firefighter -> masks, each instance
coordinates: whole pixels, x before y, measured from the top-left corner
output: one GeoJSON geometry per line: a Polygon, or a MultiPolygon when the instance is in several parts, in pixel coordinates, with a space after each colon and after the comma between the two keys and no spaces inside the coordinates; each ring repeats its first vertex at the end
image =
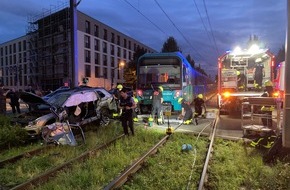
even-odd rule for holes
{"type": "Polygon", "coordinates": [[[117,106],[117,112],[115,113],[113,113],[113,118],[117,117],[121,115],[121,111],[118,106],[120,98],[120,92],[123,88],[124,87],[120,84],[119,83],[113,93],[113,96],[117,106]]]}
{"type": "Polygon", "coordinates": [[[124,134],[129,136],[129,134],[128,127],[130,130],[132,135],[134,136],[134,132],[133,115],[133,111],[136,107],[135,101],[133,99],[127,92],[127,89],[123,88],[120,92],[120,99],[118,107],[122,110],[122,115],[121,113],[120,119],[122,123],[123,131],[124,129],[124,134]]]}
{"type": "Polygon", "coordinates": [[[256,65],[255,66],[254,71],[253,69],[254,77],[254,85],[256,89],[256,90],[260,91],[262,89],[262,85],[263,77],[265,77],[265,71],[264,66],[262,62],[262,60],[263,59],[259,58],[255,60],[256,65]]]}
{"type": "Polygon", "coordinates": [[[205,118],[206,109],[205,102],[203,99],[203,95],[202,94],[198,94],[198,96],[193,100],[194,104],[195,112],[194,111],[194,116],[195,124],[198,125],[197,117],[198,118],[199,116],[203,116],[201,117],[205,118]],[[204,113],[202,113],[202,111],[204,108],[204,113]]]}
{"type": "MultiPolygon", "coordinates": [[[[274,107],[272,106],[262,106],[261,108],[261,112],[263,115],[264,113],[266,117],[262,117],[261,119],[264,126],[271,128],[272,128],[272,111],[274,111],[274,107]]],[[[274,88],[273,90],[273,84],[270,80],[266,80],[264,83],[265,87],[265,89],[264,93],[260,96],[265,97],[273,97],[274,88]]]]}
{"type": "Polygon", "coordinates": [[[133,98],[136,105],[136,107],[133,111],[133,120],[134,122],[138,122],[138,119],[137,114],[139,110],[138,107],[138,100],[136,96],[136,95],[135,91],[133,94],[133,98]]]}
{"type": "Polygon", "coordinates": [[[181,104],[182,108],[182,112],[179,116],[178,118],[180,119],[183,118],[183,124],[188,125],[188,124],[192,124],[193,114],[193,112],[191,108],[190,103],[185,101],[184,99],[180,97],[178,100],[178,103],[181,104]]]}
{"type": "Polygon", "coordinates": [[[153,94],[152,111],[152,116],[154,117],[156,113],[157,117],[157,124],[161,124],[163,123],[163,119],[161,111],[162,111],[163,95],[162,96],[163,88],[162,86],[159,86],[157,90],[154,90],[153,94]]]}
{"type": "Polygon", "coordinates": [[[245,88],[245,77],[243,73],[242,75],[240,71],[237,71],[237,86],[239,91],[243,91],[245,88]]]}

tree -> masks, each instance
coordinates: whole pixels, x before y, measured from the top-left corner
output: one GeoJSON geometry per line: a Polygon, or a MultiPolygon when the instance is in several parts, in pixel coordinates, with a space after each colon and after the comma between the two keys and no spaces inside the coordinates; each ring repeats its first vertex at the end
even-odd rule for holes
{"type": "Polygon", "coordinates": [[[165,43],[164,43],[161,51],[164,52],[172,52],[181,51],[177,44],[176,39],[175,41],[174,37],[169,37],[165,43]]]}
{"type": "Polygon", "coordinates": [[[276,65],[283,61],[285,61],[285,46],[282,46],[281,49],[280,48],[276,56],[276,65]]]}
{"type": "Polygon", "coordinates": [[[186,58],[189,63],[190,63],[193,68],[195,68],[195,62],[191,57],[190,55],[187,55],[186,58]]]}
{"type": "Polygon", "coordinates": [[[124,78],[126,85],[132,86],[135,89],[137,79],[137,75],[136,71],[137,67],[137,63],[139,58],[140,57],[146,53],[146,51],[138,46],[137,47],[134,54],[133,55],[133,60],[132,60],[126,64],[126,66],[124,68],[124,78]]]}

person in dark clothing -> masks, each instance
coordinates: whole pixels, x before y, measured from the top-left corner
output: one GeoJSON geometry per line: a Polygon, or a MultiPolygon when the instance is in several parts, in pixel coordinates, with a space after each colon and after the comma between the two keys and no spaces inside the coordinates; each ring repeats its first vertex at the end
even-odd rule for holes
{"type": "MultiPolygon", "coordinates": [[[[262,117],[261,120],[264,126],[271,128],[272,128],[272,122],[273,124],[272,117],[272,111],[274,111],[274,107],[272,106],[262,106],[261,108],[261,112],[263,115],[264,113],[266,117],[262,117]]],[[[265,97],[273,97],[273,95],[274,91],[272,82],[268,80],[267,80],[264,82],[265,86],[265,90],[263,94],[260,96],[265,97]]]]}
{"type": "Polygon", "coordinates": [[[132,136],[133,135],[134,135],[133,117],[133,109],[137,108],[136,107],[136,104],[133,98],[127,94],[127,93],[126,89],[122,89],[120,92],[120,99],[118,107],[122,110],[122,113],[120,118],[124,132],[125,135],[129,135],[128,127],[129,128],[130,128],[132,136]]]}
{"type": "Polygon", "coordinates": [[[255,61],[256,63],[255,67],[253,71],[254,72],[255,88],[259,90],[262,88],[262,84],[263,78],[265,75],[264,66],[262,62],[262,60],[263,59],[259,58],[255,61]]]}
{"type": "Polygon", "coordinates": [[[3,89],[3,85],[1,85],[0,88],[0,114],[1,114],[5,115],[6,113],[6,96],[3,89]]]}
{"type": "Polygon", "coordinates": [[[156,113],[157,117],[157,122],[158,124],[162,124],[163,123],[163,119],[161,118],[163,118],[161,114],[163,99],[163,94],[162,96],[163,88],[162,86],[159,86],[157,90],[154,90],[153,94],[152,109],[152,113],[153,119],[156,113]]]}
{"type": "Polygon", "coordinates": [[[195,111],[194,114],[195,122],[197,126],[198,124],[197,118],[200,116],[205,117],[206,110],[205,101],[203,100],[203,96],[202,94],[198,94],[198,96],[193,100],[194,104],[195,111]],[[204,108],[204,113],[202,113],[202,109],[204,108]]]}
{"type": "Polygon", "coordinates": [[[246,87],[245,84],[245,75],[239,71],[237,71],[237,86],[239,91],[244,91],[246,87]]]}
{"type": "Polygon", "coordinates": [[[20,109],[19,96],[17,92],[16,92],[14,88],[12,88],[12,89],[6,92],[6,97],[10,99],[10,105],[12,109],[13,114],[16,114],[16,110],[19,115],[21,113],[20,109]]]}
{"type": "Polygon", "coordinates": [[[179,117],[179,118],[183,118],[183,124],[186,124],[187,125],[192,123],[193,116],[193,112],[189,103],[184,100],[183,98],[179,98],[178,101],[179,104],[181,104],[183,110],[181,111],[184,112],[184,115],[181,113],[179,117]]]}

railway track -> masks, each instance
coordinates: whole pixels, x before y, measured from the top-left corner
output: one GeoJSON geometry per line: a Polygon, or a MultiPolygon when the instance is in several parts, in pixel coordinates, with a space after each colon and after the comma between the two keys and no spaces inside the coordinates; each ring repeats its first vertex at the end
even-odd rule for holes
{"type": "MultiPolygon", "coordinates": [[[[135,162],[129,166],[128,166],[126,170],[124,171],[107,185],[104,189],[105,190],[117,189],[121,187],[126,183],[128,179],[130,179],[134,174],[138,175],[138,170],[140,170],[143,166],[147,159],[150,159],[151,156],[157,153],[159,148],[162,148],[169,139],[170,135],[173,135],[171,134],[167,134],[156,144],[147,152],[143,155],[135,162]]],[[[210,158],[213,151],[213,146],[215,135],[217,119],[216,118],[210,126],[206,126],[205,128],[210,127],[212,127],[211,133],[208,136],[210,140],[208,144],[208,148],[202,172],[200,176],[201,176],[198,189],[201,190],[203,189],[205,181],[206,181],[207,174],[207,170],[209,163],[210,158]]],[[[178,128],[183,124],[180,124],[174,128],[174,131],[178,130],[178,128]]],[[[201,134],[205,135],[204,134],[202,130],[198,135],[197,140],[198,140],[201,134]]],[[[190,182],[191,179],[189,179],[189,183],[190,182]]]]}
{"type": "MultiPolygon", "coordinates": [[[[116,138],[97,147],[84,152],[78,156],[73,158],[62,164],[50,169],[44,173],[41,174],[27,181],[16,186],[12,187],[12,189],[31,189],[42,184],[47,182],[55,176],[59,171],[64,170],[71,167],[74,163],[86,160],[88,158],[94,156],[98,152],[105,149],[111,145],[119,139],[123,137],[122,135],[116,138]]],[[[134,175],[138,175],[137,171],[142,168],[147,159],[151,156],[156,154],[159,148],[162,148],[170,138],[168,138],[172,135],[171,131],[177,131],[181,124],[179,124],[173,129],[168,132],[165,136],[148,151],[144,154],[132,164],[128,165],[127,169],[124,171],[113,180],[108,183],[103,189],[113,189],[117,188],[122,187],[122,185],[126,183],[129,178],[134,175]]],[[[201,175],[202,176],[199,183],[198,182],[199,186],[203,186],[206,176],[206,172],[208,165],[210,154],[211,154],[215,131],[215,126],[218,121],[214,120],[213,124],[205,127],[212,127],[212,131],[211,134],[208,134],[209,138],[211,139],[209,143],[207,157],[206,157],[203,171],[201,175]]],[[[52,147],[48,146],[43,149],[39,149],[19,155],[15,158],[11,158],[4,161],[0,163],[0,166],[4,167],[7,163],[13,163],[20,159],[30,156],[36,155],[41,153],[41,152],[52,147]]],[[[200,135],[204,135],[203,130],[198,134],[197,141],[200,135]]]]}
{"type": "Polygon", "coordinates": [[[66,162],[53,168],[52,168],[45,172],[27,181],[16,186],[11,188],[13,190],[31,189],[35,186],[38,186],[46,182],[53,177],[60,171],[67,169],[71,167],[73,163],[76,163],[84,160],[89,158],[94,155],[96,155],[97,152],[107,148],[107,147],[112,145],[114,143],[119,139],[123,137],[125,135],[121,135],[101,145],[97,146],[97,147],[84,152],[78,156],[69,160],[66,162]]]}

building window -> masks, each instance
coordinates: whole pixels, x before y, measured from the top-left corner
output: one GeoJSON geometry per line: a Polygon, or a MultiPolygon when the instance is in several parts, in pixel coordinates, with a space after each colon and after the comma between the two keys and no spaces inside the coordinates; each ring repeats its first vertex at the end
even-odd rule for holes
{"type": "Polygon", "coordinates": [[[23,51],[26,51],[26,40],[24,40],[23,43],[23,51]]]}
{"type": "Polygon", "coordinates": [[[90,22],[89,21],[85,21],[85,32],[89,34],[90,34],[90,22]]]}
{"type": "Polygon", "coordinates": [[[103,55],[103,66],[107,66],[107,56],[105,55],[103,55]]]}
{"type": "Polygon", "coordinates": [[[22,45],[21,47],[21,42],[18,42],[18,50],[20,53],[21,49],[22,45]]]}
{"type": "Polygon", "coordinates": [[[111,60],[111,67],[113,67],[114,69],[115,65],[114,58],[112,55],[111,60]]]}
{"type": "Polygon", "coordinates": [[[107,53],[107,46],[106,42],[103,42],[103,53],[107,53]]]}
{"type": "Polygon", "coordinates": [[[90,55],[90,51],[86,50],[85,51],[85,62],[90,63],[90,59],[91,59],[90,55]]]}
{"type": "Polygon", "coordinates": [[[85,48],[90,48],[90,36],[85,35],[84,38],[85,44],[85,48]]]}
{"type": "Polygon", "coordinates": [[[120,57],[121,55],[121,48],[119,47],[117,47],[117,56],[120,57]]]}
{"type": "Polygon", "coordinates": [[[124,39],[124,47],[127,48],[127,41],[128,40],[124,39]]]}
{"type": "Polygon", "coordinates": [[[23,52],[23,62],[26,62],[27,60],[26,52],[23,52]]]}
{"type": "Polygon", "coordinates": [[[103,70],[103,78],[107,79],[108,77],[107,68],[104,67],[103,70]]]}
{"type": "Polygon", "coordinates": [[[113,33],[111,33],[111,43],[115,43],[115,34],[113,33]]]}
{"type": "Polygon", "coordinates": [[[132,60],[132,54],[129,50],[129,55],[128,59],[131,60],[132,60]]]}
{"type": "Polygon", "coordinates": [[[85,65],[85,77],[91,77],[91,66],[89,65],[85,65]]]}
{"type": "Polygon", "coordinates": [[[121,36],[117,35],[117,45],[120,45],[120,37],[121,36]]]}
{"type": "Polygon", "coordinates": [[[106,40],[107,40],[107,31],[108,30],[104,29],[104,34],[103,39],[106,40]]]}
{"type": "Polygon", "coordinates": [[[114,45],[111,45],[111,55],[114,55],[114,45]]]}
{"type": "Polygon", "coordinates": [[[95,63],[96,65],[100,65],[100,61],[99,54],[97,53],[95,53],[95,63]]]}
{"type": "Polygon", "coordinates": [[[96,65],[95,70],[95,78],[99,78],[100,76],[100,67],[97,67],[96,65]]]}
{"type": "Polygon", "coordinates": [[[131,41],[129,41],[128,44],[128,49],[132,50],[131,49],[131,41]]]}
{"type": "Polygon", "coordinates": [[[94,36],[99,37],[99,26],[98,25],[94,25],[94,36]]]}
{"type": "Polygon", "coordinates": [[[95,39],[94,42],[95,43],[94,46],[95,51],[99,51],[99,40],[97,39],[95,39]]]}
{"type": "Polygon", "coordinates": [[[16,53],[16,44],[14,42],[13,47],[13,53],[16,53]]]}
{"type": "Polygon", "coordinates": [[[123,52],[123,58],[126,59],[127,55],[126,53],[126,49],[124,49],[123,52]]]}

